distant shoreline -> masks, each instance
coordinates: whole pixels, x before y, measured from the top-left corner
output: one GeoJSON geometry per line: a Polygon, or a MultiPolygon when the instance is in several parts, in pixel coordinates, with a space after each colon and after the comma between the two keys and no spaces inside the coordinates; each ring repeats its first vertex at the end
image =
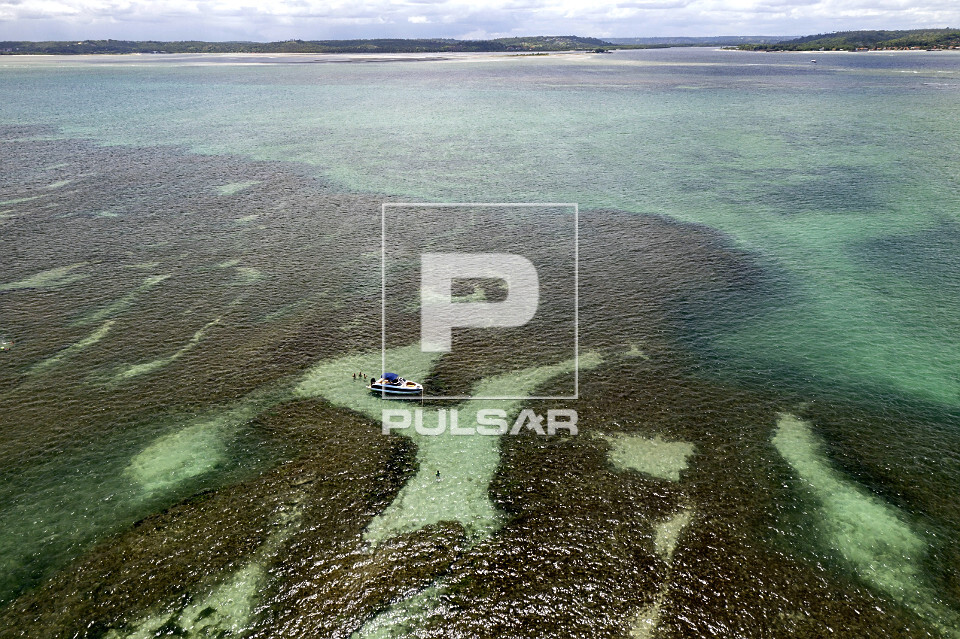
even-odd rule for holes
{"type": "Polygon", "coordinates": [[[960,50],[960,30],[947,28],[886,31],[846,31],[800,37],[748,36],[625,38],[604,39],[576,36],[542,36],[510,37],[481,40],[462,40],[447,38],[404,39],[394,38],[339,40],[291,40],[271,42],[231,41],[88,40],[70,41],[0,41],[0,55],[173,55],[196,54],[252,55],[370,55],[374,56],[415,55],[429,56],[471,54],[530,55],[553,53],[603,53],[625,49],[654,49],[680,47],[729,48],[751,51],[774,52],[788,51],[813,52],[842,51],[860,52],[875,51],[937,51],[960,50]]]}
{"type": "Polygon", "coordinates": [[[320,41],[291,40],[274,42],[143,41],[121,40],[37,41],[0,41],[0,54],[13,55],[45,54],[50,55],[121,54],[176,54],[211,53],[234,54],[248,53],[269,54],[291,53],[320,54],[470,53],[520,53],[604,50],[611,48],[630,48],[638,45],[617,45],[600,39],[575,36],[537,36],[490,39],[492,40],[413,39],[324,40],[320,41]]]}
{"type": "Polygon", "coordinates": [[[947,47],[899,47],[865,48],[845,49],[841,48],[835,49],[825,49],[827,48],[816,49],[759,48],[731,47],[728,48],[744,51],[768,53],[854,53],[875,52],[933,52],[960,51],[960,46],[951,46],[947,47]]]}
{"type": "Polygon", "coordinates": [[[840,51],[865,52],[870,51],[936,51],[960,49],[960,30],[947,28],[943,29],[882,30],[862,31],[845,31],[801,37],[776,43],[743,43],[739,49],[770,52],[777,51],[792,51],[815,52],[840,51]]]}

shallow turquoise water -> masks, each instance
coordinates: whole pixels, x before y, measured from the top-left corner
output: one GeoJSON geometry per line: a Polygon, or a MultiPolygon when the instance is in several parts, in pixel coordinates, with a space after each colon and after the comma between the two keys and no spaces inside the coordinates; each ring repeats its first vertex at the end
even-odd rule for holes
{"type": "Polygon", "coordinates": [[[585,208],[610,207],[704,224],[723,231],[785,274],[792,298],[775,300],[775,309],[726,329],[712,344],[723,352],[772,365],[785,364],[833,381],[882,386],[951,406],[960,401],[960,344],[952,337],[960,314],[955,251],[928,256],[924,236],[957,233],[960,175],[948,159],[960,141],[956,120],[960,61],[954,54],[830,55],[813,66],[805,57],[731,52],[672,50],[665,52],[622,52],[608,56],[515,58],[381,65],[319,64],[99,64],[59,61],[55,69],[37,62],[4,61],[14,89],[3,108],[8,122],[50,123],[65,136],[87,137],[105,144],[177,144],[198,152],[307,163],[338,186],[359,192],[442,201],[575,201],[585,208]],[[935,271],[891,265],[890,259],[939,264],[935,271]],[[885,260],[876,254],[887,238],[897,240],[885,260]]]}
{"type": "MultiPolygon", "coordinates": [[[[5,234],[0,281],[0,338],[13,341],[2,368],[4,482],[0,526],[8,542],[0,600],[34,587],[108,535],[201,489],[215,489],[255,475],[301,444],[257,446],[257,423],[309,366],[367,349],[379,290],[378,200],[579,202],[586,269],[622,265],[628,281],[586,279],[583,339],[623,350],[651,340],[654,360],[676,356],[682,379],[746,389],[816,422],[825,443],[770,467],[772,487],[791,471],[801,479],[770,526],[787,530],[792,509],[828,520],[781,544],[793,553],[812,553],[935,626],[951,625],[957,559],[934,540],[960,533],[955,495],[960,487],[960,251],[960,171],[951,159],[960,144],[960,54],[920,53],[802,56],[681,49],[544,57],[476,57],[430,62],[327,64],[296,58],[253,64],[242,58],[0,58],[2,140],[19,160],[5,168],[0,195],[0,228],[5,234]],[[662,248],[673,259],[638,298],[630,273],[647,268],[635,255],[647,239],[611,214],[680,222],[711,237],[662,248]],[[880,572],[871,563],[873,537],[822,532],[850,525],[836,505],[860,500],[860,510],[911,542],[902,564],[880,572]],[[318,220],[309,198],[345,198],[318,220]],[[842,499],[817,501],[819,486],[844,486],[842,499]],[[730,252],[731,267],[704,257],[702,247],[730,252]],[[144,467],[151,471],[150,491],[129,482],[144,467]],[[667,328],[652,330],[642,322],[650,306],[667,328]],[[937,571],[918,566],[931,555],[945,562],[937,571]],[[888,501],[881,503],[846,480],[860,482],[888,501]],[[947,583],[943,601],[928,602],[938,583],[947,583]],[[94,153],[76,139],[106,147],[94,153]]],[[[656,421],[633,408],[632,398],[600,394],[602,425],[656,421]]],[[[764,435],[740,440],[753,455],[770,451],[778,413],[753,408],[764,435]]],[[[447,365],[434,372],[439,384],[465,384],[447,365]]],[[[697,395],[689,410],[710,415],[710,402],[697,395]]],[[[695,433],[678,426],[673,436],[691,448],[695,433]]],[[[641,441],[659,441],[660,432],[641,432],[641,441]]]]}

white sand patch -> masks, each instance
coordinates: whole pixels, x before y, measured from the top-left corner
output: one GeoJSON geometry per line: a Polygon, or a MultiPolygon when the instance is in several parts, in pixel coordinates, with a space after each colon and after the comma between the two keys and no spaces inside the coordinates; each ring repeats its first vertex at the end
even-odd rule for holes
{"type": "Polygon", "coordinates": [[[304,299],[287,304],[265,315],[258,320],[258,323],[269,323],[284,319],[307,307],[312,303],[312,299],[304,299]]]}
{"type": "Polygon", "coordinates": [[[73,324],[80,326],[101,321],[108,317],[118,314],[126,310],[133,305],[133,303],[139,295],[169,278],[172,275],[158,275],[148,277],[134,290],[104,307],[91,312],[85,315],[73,324]]]}
{"type": "Polygon", "coordinates": [[[823,518],[818,520],[827,543],[854,567],[861,576],[886,592],[900,599],[912,597],[920,587],[922,580],[918,566],[927,549],[925,542],[902,519],[894,508],[845,478],[831,466],[822,451],[822,445],[809,424],[792,415],[780,414],[773,442],[776,448],[818,498],[823,518]]]}
{"type": "MultiPolygon", "coordinates": [[[[489,499],[489,483],[499,463],[499,436],[466,436],[430,437],[404,432],[418,443],[419,472],[401,491],[396,500],[369,526],[364,538],[374,543],[401,533],[415,531],[438,521],[458,521],[477,538],[493,532],[498,524],[498,514],[489,499]],[[441,481],[436,481],[436,470],[441,469],[441,481]]],[[[141,486],[145,494],[167,491],[182,482],[215,469],[225,455],[225,441],[239,424],[252,418],[263,409],[263,404],[246,400],[236,408],[214,418],[198,422],[157,439],[134,458],[124,473],[141,486]]],[[[190,636],[221,636],[216,633],[242,633],[249,623],[264,576],[261,564],[247,564],[197,602],[177,612],[171,611],[146,618],[128,632],[111,631],[110,638],[153,637],[160,628],[170,624],[183,629],[190,636]]],[[[358,412],[380,422],[383,408],[400,406],[419,407],[419,402],[388,402],[366,390],[369,380],[354,380],[354,373],[376,374],[381,368],[380,352],[368,352],[321,363],[309,369],[290,392],[277,395],[272,404],[290,398],[315,397],[358,412]]],[[[359,638],[407,636],[431,614],[435,614],[444,585],[440,582],[391,606],[352,636],[359,638]]],[[[526,396],[555,377],[572,371],[575,363],[571,360],[552,365],[522,370],[483,380],[477,385],[476,394],[526,396]]],[[[422,381],[427,376],[440,355],[422,352],[416,344],[387,351],[387,360],[405,376],[422,381]]],[[[464,423],[475,418],[477,410],[491,406],[511,411],[521,402],[489,400],[459,403],[464,423]]],[[[602,362],[598,354],[586,353],[580,357],[580,370],[594,368],[602,362]]],[[[424,406],[424,412],[437,416],[436,410],[424,406]]]]}
{"type": "Polygon", "coordinates": [[[920,615],[955,636],[960,636],[960,616],[939,603],[937,596],[923,575],[921,564],[928,551],[927,544],[921,536],[914,532],[897,509],[848,479],[834,469],[823,452],[823,445],[809,423],[791,414],[779,414],[773,444],[818,501],[818,516],[815,521],[825,546],[842,557],[859,577],[880,591],[911,608],[920,615]]]}
{"type": "MultiPolygon", "coordinates": [[[[370,523],[363,537],[374,545],[399,534],[416,531],[441,521],[458,521],[473,539],[480,539],[494,531],[500,524],[500,516],[489,499],[489,484],[499,463],[499,437],[486,435],[453,435],[448,427],[445,433],[435,436],[422,435],[411,429],[396,431],[417,443],[418,472],[401,490],[396,499],[370,523]],[[435,477],[440,470],[440,481],[435,477]]],[[[294,395],[300,397],[320,397],[333,404],[353,410],[381,423],[383,410],[391,408],[422,409],[424,426],[437,426],[440,416],[437,407],[422,406],[418,403],[385,400],[365,390],[370,380],[353,380],[353,373],[379,374],[381,366],[380,352],[371,352],[322,363],[310,369],[295,388],[294,395]]],[[[573,359],[553,365],[526,369],[483,380],[476,386],[475,395],[524,397],[557,376],[573,371],[573,359]]],[[[415,345],[387,350],[386,361],[406,378],[421,381],[428,375],[438,357],[437,353],[424,353],[415,345]]],[[[459,425],[476,424],[476,413],[483,408],[498,408],[508,412],[515,411],[521,405],[516,401],[485,400],[464,402],[446,407],[459,409],[459,425]]],[[[586,353],[580,356],[580,371],[598,366],[602,361],[598,354],[586,353]]]]}
{"type": "Polygon", "coordinates": [[[259,599],[258,594],[265,577],[265,571],[259,564],[252,562],[235,572],[225,583],[215,588],[210,594],[187,607],[180,617],[179,625],[189,632],[195,633],[199,636],[237,635],[250,628],[255,606],[259,599]]]}
{"type": "Polygon", "coordinates": [[[218,186],[215,187],[219,196],[231,196],[259,183],[258,179],[257,180],[249,181],[230,183],[218,186]]]}
{"type": "Polygon", "coordinates": [[[176,628],[177,636],[202,638],[215,637],[235,637],[242,636],[253,627],[256,608],[261,598],[261,592],[269,576],[265,566],[287,538],[300,526],[300,507],[293,513],[286,513],[281,517],[280,528],[270,535],[253,559],[192,599],[192,603],[177,611],[165,610],[147,616],[135,623],[127,630],[112,630],[105,635],[105,639],[152,639],[170,634],[170,630],[176,628]]]}
{"type": "Polygon", "coordinates": [[[652,603],[640,609],[634,619],[630,632],[630,637],[634,639],[652,639],[656,634],[664,602],[666,598],[673,570],[672,560],[681,533],[692,521],[695,512],[690,508],[685,508],[672,516],[658,522],[654,526],[655,537],[654,541],[656,554],[667,563],[668,569],[666,577],[660,587],[652,603]]]}
{"type": "Polygon", "coordinates": [[[680,534],[691,522],[694,514],[692,509],[685,508],[673,516],[659,522],[654,526],[655,534],[654,542],[655,546],[655,552],[669,564],[672,564],[673,554],[677,546],[680,534]]]}
{"type": "Polygon", "coordinates": [[[659,624],[665,591],[662,588],[656,595],[654,602],[642,608],[637,615],[631,628],[629,636],[633,639],[651,639],[655,636],[656,630],[659,624]]]}
{"type": "MultiPolygon", "coordinates": [[[[619,433],[612,435],[599,435],[611,445],[608,458],[615,468],[621,471],[635,471],[670,481],[679,481],[684,470],[688,467],[688,458],[694,454],[695,447],[692,443],[679,441],[666,441],[659,435],[652,437],[619,433]]],[[[630,636],[634,639],[653,639],[660,621],[661,612],[672,578],[673,556],[683,530],[693,521],[694,512],[692,508],[686,507],[669,517],[654,523],[654,551],[668,566],[667,574],[652,602],[638,611],[632,621],[630,636]]]]}
{"type": "MultiPolygon", "coordinates": [[[[381,351],[374,351],[347,356],[315,365],[304,374],[292,393],[296,397],[312,397],[321,398],[332,404],[358,412],[380,423],[383,409],[410,406],[410,402],[393,402],[383,399],[367,390],[370,380],[353,379],[352,375],[362,373],[375,376],[381,372],[381,351]]],[[[419,343],[387,351],[388,366],[401,366],[396,371],[408,379],[421,381],[427,377],[440,354],[421,352],[419,343]]]]}
{"type": "Polygon", "coordinates": [[[206,324],[195,333],[185,345],[170,355],[165,357],[160,358],[139,364],[129,364],[124,367],[115,375],[115,379],[120,381],[155,371],[172,363],[197,346],[203,338],[209,328],[220,323],[220,318],[216,318],[206,324]]]}
{"type": "Polygon", "coordinates": [[[220,435],[221,425],[217,419],[211,422],[192,425],[159,438],[148,446],[134,458],[123,472],[139,485],[144,493],[149,495],[165,492],[187,480],[211,471],[222,463],[225,452],[225,444],[220,435]]]}
{"type": "Polygon", "coordinates": [[[236,279],[234,283],[240,285],[247,285],[252,284],[259,280],[263,277],[262,271],[260,269],[253,267],[236,267],[236,279]]]}
{"type": "Polygon", "coordinates": [[[435,613],[439,605],[439,598],[445,587],[438,583],[396,603],[369,621],[359,630],[351,634],[351,639],[397,639],[417,636],[416,631],[423,626],[427,618],[435,613]]]}
{"type": "Polygon", "coordinates": [[[177,637],[194,637],[198,638],[239,636],[251,628],[254,609],[259,599],[258,592],[265,575],[262,567],[252,562],[235,572],[223,583],[181,611],[177,612],[165,611],[148,616],[134,623],[129,630],[112,630],[105,635],[105,639],[154,639],[158,637],[171,636],[171,630],[175,628],[177,637]]]}
{"type": "Polygon", "coordinates": [[[649,360],[650,358],[648,354],[644,351],[635,343],[631,343],[629,350],[625,352],[623,356],[627,358],[639,358],[643,360],[649,360]]]}
{"type": "Polygon", "coordinates": [[[80,262],[69,265],[55,268],[39,272],[28,278],[15,282],[0,285],[0,291],[9,291],[35,288],[42,289],[52,289],[62,287],[89,276],[74,272],[88,264],[88,262],[80,262]]]}
{"type": "MultiPolygon", "coordinates": [[[[411,428],[400,432],[417,443],[418,472],[403,487],[395,500],[368,525],[363,537],[373,545],[400,534],[412,532],[442,521],[457,521],[462,525],[473,542],[492,534],[501,524],[501,515],[490,500],[489,487],[500,461],[500,437],[480,434],[454,435],[447,421],[448,428],[437,436],[421,435],[411,428]]],[[[571,359],[553,365],[529,368],[482,380],[473,391],[475,396],[529,396],[539,387],[558,376],[572,372],[576,363],[571,359]]],[[[461,427],[474,427],[477,423],[477,412],[483,409],[498,408],[512,415],[521,408],[522,402],[515,400],[469,400],[450,407],[458,409],[458,422],[461,427]]],[[[595,353],[584,353],[579,362],[581,371],[598,366],[602,360],[595,353]]],[[[423,424],[428,428],[438,425],[440,417],[438,410],[426,407],[423,411],[423,424]]]]}
{"type": "MultiPolygon", "coordinates": [[[[371,521],[364,533],[364,539],[374,545],[401,534],[419,530],[442,521],[457,521],[463,526],[468,536],[476,541],[487,536],[501,526],[501,516],[489,498],[489,483],[499,463],[499,437],[473,436],[453,436],[449,431],[437,436],[423,436],[414,431],[403,433],[417,444],[418,472],[402,488],[398,495],[385,510],[371,521]]],[[[424,426],[436,426],[438,419],[437,410],[424,410],[424,426]]],[[[460,413],[461,426],[475,417],[475,412],[471,415],[460,413]]]]}
{"type": "Polygon", "coordinates": [[[248,285],[254,283],[263,277],[262,271],[256,267],[240,266],[241,260],[235,258],[214,264],[214,268],[221,269],[234,269],[236,274],[236,278],[232,284],[237,285],[248,285]]]}
{"type": "Polygon", "coordinates": [[[44,196],[38,195],[36,196],[31,196],[12,199],[0,201],[0,206],[7,205],[11,205],[23,203],[35,200],[44,196]]]}
{"type": "Polygon", "coordinates": [[[667,480],[680,481],[680,472],[687,468],[687,459],[694,454],[695,447],[692,443],[676,441],[666,441],[658,435],[651,438],[638,435],[617,434],[603,437],[611,446],[607,457],[618,470],[632,470],[667,480]]]}
{"type": "Polygon", "coordinates": [[[60,351],[55,355],[41,361],[33,365],[28,372],[32,374],[41,372],[76,354],[80,351],[100,341],[110,330],[115,320],[107,320],[96,330],[85,338],[75,343],[60,351]]]}
{"type": "Polygon", "coordinates": [[[169,491],[182,483],[213,470],[222,464],[225,458],[227,440],[231,438],[237,426],[255,417],[260,409],[253,403],[239,405],[213,417],[198,421],[159,437],[134,456],[123,472],[135,485],[139,486],[143,495],[148,496],[169,491]]]}

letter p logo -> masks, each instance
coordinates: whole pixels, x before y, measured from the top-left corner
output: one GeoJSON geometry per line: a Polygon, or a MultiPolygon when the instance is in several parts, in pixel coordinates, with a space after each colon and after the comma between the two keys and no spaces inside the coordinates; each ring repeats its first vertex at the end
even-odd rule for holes
{"type": "Polygon", "coordinates": [[[452,328],[457,327],[514,327],[526,324],[535,315],[539,301],[539,281],[535,267],[528,259],[517,255],[504,253],[424,253],[421,257],[421,352],[449,352],[451,348],[452,328]],[[507,298],[499,302],[473,301],[453,301],[452,286],[455,279],[499,279],[507,284],[507,298]]]}
{"type": "MultiPolygon", "coordinates": [[[[510,401],[530,398],[573,400],[578,399],[578,299],[579,211],[577,203],[489,202],[384,202],[381,207],[381,304],[380,313],[381,368],[424,384],[422,399],[460,401],[477,399],[510,401]],[[571,360],[574,368],[549,385],[550,396],[531,395],[536,376],[522,372],[571,360]]],[[[369,316],[364,327],[367,338],[377,322],[369,316]]],[[[361,286],[372,284],[372,280],[364,279],[361,286]]],[[[361,296],[369,289],[357,288],[361,296]]]]}

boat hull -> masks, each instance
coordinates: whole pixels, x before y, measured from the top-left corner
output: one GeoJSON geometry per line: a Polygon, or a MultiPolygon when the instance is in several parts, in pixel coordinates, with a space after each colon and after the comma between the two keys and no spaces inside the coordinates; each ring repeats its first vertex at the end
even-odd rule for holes
{"type": "Polygon", "coordinates": [[[423,391],[422,386],[418,384],[414,387],[404,388],[406,387],[392,387],[389,385],[383,385],[371,384],[368,388],[373,394],[394,397],[417,397],[421,395],[423,391]]]}

